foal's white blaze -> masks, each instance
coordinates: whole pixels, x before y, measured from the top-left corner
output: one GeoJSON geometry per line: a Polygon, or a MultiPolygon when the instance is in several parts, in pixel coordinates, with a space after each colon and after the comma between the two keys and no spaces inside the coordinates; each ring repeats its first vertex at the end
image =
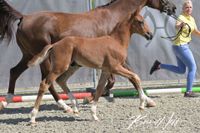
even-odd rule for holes
{"type": "Polygon", "coordinates": [[[31,112],[31,121],[30,119],[31,124],[35,124],[36,123],[35,118],[36,120],[36,116],[38,112],[38,109],[33,108],[33,110],[31,112]]]}
{"type": "Polygon", "coordinates": [[[91,109],[92,117],[95,119],[93,120],[99,121],[99,119],[96,114],[97,104],[97,102],[94,102],[91,107],[91,109]]]}
{"type": "Polygon", "coordinates": [[[62,99],[60,99],[60,101],[59,99],[57,103],[59,107],[63,108],[65,112],[73,112],[72,108],[70,106],[66,105],[62,99]]]}

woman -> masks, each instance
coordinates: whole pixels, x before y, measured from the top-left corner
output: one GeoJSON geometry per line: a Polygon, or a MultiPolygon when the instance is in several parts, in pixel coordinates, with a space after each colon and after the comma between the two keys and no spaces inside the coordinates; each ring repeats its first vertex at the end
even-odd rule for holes
{"type": "Polygon", "coordinates": [[[177,21],[175,26],[177,31],[181,30],[182,31],[180,35],[174,40],[174,44],[172,46],[174,53],[176,57],[178,66],[176,66],[168,64],[162,64],[158,61],[156,60],[151,68],[150,73],[151,74],[155,71],[161,69],[163,69],[171,71],[179,74],[183,74],[186,72],[186,68],[188,68],[187,81],[187,89],[184,95],[186,97],[197,97],[198,95],[193,92],[192,91],[193,82],[195,78],[196,70],[197,68],[195,60],[193,56],[192,52],[189,47],[189,44],[191,40],[191,34],[194,34],[200,37],[200,32],[197,28],[194,18],[191,16],[193,7],[192,2],[191,0],[185,0],[183,4],[181,16],[180,14],[179,19],[182,21],[177,21]],[[188,34],[189,32],[189,36],[188,34]]]}

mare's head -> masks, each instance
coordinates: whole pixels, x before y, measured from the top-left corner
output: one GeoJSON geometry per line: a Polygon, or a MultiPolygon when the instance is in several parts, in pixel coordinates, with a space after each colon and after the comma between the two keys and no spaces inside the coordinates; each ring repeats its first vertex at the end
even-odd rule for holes
{"type": "Polygon", "coordinates": [[[168,14],[169,15],[175,15],[176,11],[176,7],[174,3],[172,1],[168,0],[147,0],[147,6],[154,8],[156,8],[160,10],[162,12],[164,12],[168,14]]]}
{"type": "Polygon", "coordinates": [[[142,16],[136,11],[134,14],[130,15],[130,17],[129,21],[131,25],[130,32],[131,30],[131,34],[135,33],[139,34],[143,36],[148,40],[151,40],[153,37],[153,33],[152,35],[151,31],[148,26],[146,22],[142,16]]]}

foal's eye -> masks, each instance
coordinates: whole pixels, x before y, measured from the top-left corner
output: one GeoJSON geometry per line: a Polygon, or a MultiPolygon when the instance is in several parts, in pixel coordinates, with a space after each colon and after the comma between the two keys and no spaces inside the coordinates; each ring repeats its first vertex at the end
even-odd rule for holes
{"type": "Polygon", "coordinates": [[[138,21],[139,24],[142,25],[144,24],[144,21],[138,21]]]}

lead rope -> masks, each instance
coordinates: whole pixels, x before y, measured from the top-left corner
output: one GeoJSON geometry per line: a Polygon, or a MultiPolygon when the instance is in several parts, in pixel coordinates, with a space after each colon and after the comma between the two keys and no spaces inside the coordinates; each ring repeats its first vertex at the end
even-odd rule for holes
{"type": "MultiPolygon", "coordinates": [[[[179,30],[176,35],[172,36],[166,36],[168,37],[161,36],[161,38],[171,40],[169,41],[173,41],[176,40],[181,34],[182,36],[183,25],[179,30]]],[[[189,33],[188,31],[187,36],[184,37],[189,37],[189,36],[191,32],[191,27],[189,25],[190,24],[184,23],[187,27],[188,25],[189,30],[189,33]]],[[[179,19],[176,15],[170,15],[170,17],[171,17],[178,21],[183,22],[183,21],[179,19]]]]}

